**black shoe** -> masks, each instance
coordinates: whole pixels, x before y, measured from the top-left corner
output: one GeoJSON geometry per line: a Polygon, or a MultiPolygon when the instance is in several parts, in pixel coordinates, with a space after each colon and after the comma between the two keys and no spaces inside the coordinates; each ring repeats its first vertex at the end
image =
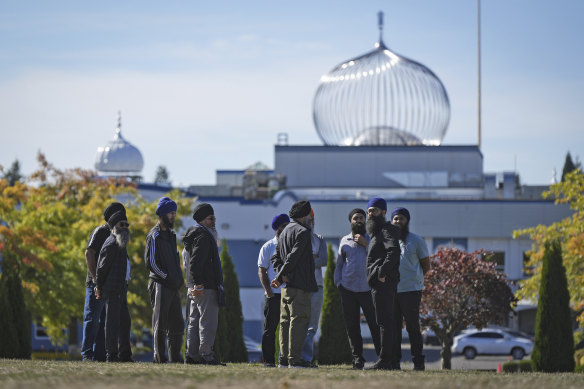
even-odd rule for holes
{"type": "Polygon", "coordinates": [[[353,358],[353,369],[359,370],[363,370],[365,362],[365,360],[363,357],[353,358]]]}
{"type": "Polygon", "coordinates": [[[416,364],[414,364],[414,366],[413,370],[416,371],[425,371],[425,364],[423,361],[422,363],[416,364]]]}
{"type": "Polygon", "coordinates": [[[390,370],[392,369],[392,365],[390,362],[381,360],[379,360],[372,365],[373,366],[365,367],[365,370],[390,370]]]}
{"type": "Polygon", "coordinates": [[[276,367],[275,363],[271,363],[265,362],[263,363],[263,367],[270,368],[274,368],[276,367]]]}
{"type": "Polygon", "coordinates": [[[89,357],[83,357],[82,360],[84,362],[93,362],[93,359],[89,357]]]}
{"type": "Polygon", "coordinates": [[[280,368],[288,368],[288,362],[287,358],[279,358],[278,365],[277,367],[280,368]]]}
{"type": "Polygon", "coordinates": [[[300,361],[296,362],[293,363],[288,366],[290,368],[317,368],[319,367],[311,362],[301,359],[300,361]]]}
{"type": "Polygon", "coordinates": [[[398,362],[392,362],[391,365],[391,370],[401,370],[401,368],[400,361],[396,361],[398,362]]]}
{"type": "Polygon", "coordinates": [[[221,366],[227,366],[226,364],[220,361],[219,361],[215,358],[214,358],[210,360],[201,359],[202,363],[206,365],[221,366]]]}
{"type": "Polygon", "coordinates": [[[120,362],[127,363],[133,363],[135,362],[132,357],[130,357],[126,358],[120,359],[120,362]]]}
{"type": "Polygon", "coordinates": [[[195,365],[198,364],[202,364],[202,362],[200,358],[199,357],[195,358],[189,357],[191,356],[186,356],[184,363],[185,364],[191,364],[195,365]]]}

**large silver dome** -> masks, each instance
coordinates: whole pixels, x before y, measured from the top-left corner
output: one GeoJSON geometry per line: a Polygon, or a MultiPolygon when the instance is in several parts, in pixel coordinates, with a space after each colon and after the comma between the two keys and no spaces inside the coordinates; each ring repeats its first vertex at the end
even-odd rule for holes
{"type": "Polygon", "coordinates": [[[126,176],[138,176],[142,170],[144,164],[142,155],[138,149],[123,138],[121,132],[121,114],[118,112],[118,124],[115,130],[114,138],[103,147],[98,147],[94,165],[96,170],[105,175],[126,176]]]}
{"type": "MultiPolygon", "coordinates": [[[[326,145],[345,145],[349,146],[370,145],[439,145],[444,137],[450,119],[450,107],[447,92],[438,77],[429,69],[422,64],[399,55],[391,51],[384,45],[380,32],[380,38],[373,51],[339,64],[323,77],[315,95],[313,106],[313,118],[318,135],[326,145]]],[[[379,17],[380,31],[382,30],[382,13],[379,17]]]]}

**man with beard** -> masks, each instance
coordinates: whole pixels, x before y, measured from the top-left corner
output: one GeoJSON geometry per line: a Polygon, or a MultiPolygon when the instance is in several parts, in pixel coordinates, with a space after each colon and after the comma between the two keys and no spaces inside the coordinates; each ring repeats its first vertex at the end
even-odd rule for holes
{"type": "Polygon", "coordinates": [[[200,203],[194,209],[193,218],[196,222],[194,226],[189,228],[183,237],[184,250],[183,257],[187,278],[188,297],[187,302],[189,315],[187,327],[187,339],[185,364],[200,364],[226,366],[216,358],[213,349],[218,323],[219,306],[225,306],[225,298],[221,263],[218,250],[217,233],[215,226],[216,220],[212,206],[207,203],[200,203]]]}
{"type": "Polygon", "coordinates": [[[304,368],[314,367],[311,362],[302,359],[301,353],[308,327],[311,308],[311,294],[318,290],[315,277],[315,268],[311,240],[311,232],[305,223],[312,207],[308,201],[299,201],[293,204],[289,212],[290,218],[294,220],[286,226],[280,235],[275,253],[271,260],[277,275],[271,282],[272,287],[277,288],[286,282],[286,286],[282,288],[280,313],[280,348],[282,355],[279,362],[279,367],[304,368]]]}
{"type": "Polygon", "coordinates": [[[275,336],[280,314],[281,292],[280,288],[272,288],[269,281],[274,278],[276,274],[271,263],[271,258],[275,252],[279,236],[285,227],[290,221],[288,215],[283,213],[275,216],[272,221],[271,227],[276,233],[274,237],[266,242],[260,250],[258,258],[258,275],[261,283],[264,289],[265,300],[264,305],[264,326],[262,336],[262,356],[265,367],[275,367],[275,336]]]}
{"type": "Polygon", "coordinates": [[[424,276],[430,268],[429,254],[426,243],[423,238],[409,231],[410,213],[406,208],[398,207],[391,212],[391,221],[393,225],[400,227],[402,233],[400,241],[401,251],[399,270],[400,280],[398,285],[394,313],[396,339],[394,343],[393,359],[392,364],[395,368],[399,368],[401,359],[401,340],[402,320],[405,320],[406,328],[409,336],[414,366],[414,370],[425,371],[425,357],[423,353],[423,341],[420,329],[419,314],[422,292],[424,288],[424,276]]]}
{"type": "Polygon", "coordinates": [[[362,310],[369,327],[376,352],[379,356],[380,350],[380,342],[379,327],[376,321],[374,305],[367,279],[367,248],[369,244],[369,236],[366,232],[365,221],[366,215],[364,210],[357,208],[349,212],[349,220],[351,224],[351,233],[343,237],[340,241],[334,276],[334,281],[340,292],[344,320],[353,358],[353,368],[360,370],[364,368],[365,359],[363,357],[363,341],[360,328],[360,310],[362,310]]]}
{"type": "Polygon", "coordinates": [[[314,337],[317,331],[323,303],[324,294],[323,289],[324,283],[322,273],[322,267],[327,265],[328,258],[327,245],[325,240],[322,236],[315,233],[314,230],[315,223],[314,210],[311,209],[310,214],[307,218],[307,225],[311,232],[311,238],[312,250],[315,266],[315,275],[318,291],[311,294],[311,311],[307,333],[302,352],[302,359],[312,362],[314,358],[314,337]]]}
{"type": "Polygon", "coordinates": [[[394,328],[393,313],[395,296],[399,277],[400,248],[399,243],[400,231],[398,227],[393,225],[385,220],[387,209],[386,201],[381,198],[372,198],[368,203],[368,211],[367,231],[371,238],[367,258],[367,273],[368,283],[371,288],[376,315],[376,319],[380,330],[380,340],[381,344],[378,361],[369,369],[390,370],[394,367],[391,365],[394,337],[394,328]]]}
{"type": "Polygon", "coordinates": [[[184,322],[179,292],[184,283],[177,246],[176,235],[173,230],[178,205],[168,197],[162,197],[159,201],[156,211],[158,222],[150,231],[146,238],[145,263],[150,272],[149,277],[148,289],[153,310],[152,321],[154,357],[152,362],[159,363],[167,362],[165,350],[168,336],[168,360],[172,363],[183,363],[181,352],[184,328],[184,322]]]}
{"type": "Polygon", "coordinates": [[[130,342],[130,335],[131,321],[127,303],[127,284],[128,256],[126,247],[130,237],[125,210],[119,210],[109,217],[108,223],[112,229],[112,233],[105,241],[100,251],[96,272],[96,284],[95,293],[97,299],[105,299],[106,318],[105,323],[105,345],[107,362],[132,362],[130,342]]]}
{"type": "MultiPolygon", "coordinates": [[[[83,336],[81,352],[83,361],[106,361],[104,332],[105,320],[104,299],[96,299],[95,293],[97,261],[99,254],[104,243],[111,233],[111,229],[108,223],[109,218],[117,211],[125,211],[124,206],[120,202],[115,202],[108,205],[104,211],[104,218],[105,224],[95,228],[90,235],[88,243],[85,252],[85,257],[87,266],[86,289],[86,296],[84,308],[83,329],[83,336]]],[[[128,259],[127,268],[127,274],[129,275],[130,264],[128,259]]]]}

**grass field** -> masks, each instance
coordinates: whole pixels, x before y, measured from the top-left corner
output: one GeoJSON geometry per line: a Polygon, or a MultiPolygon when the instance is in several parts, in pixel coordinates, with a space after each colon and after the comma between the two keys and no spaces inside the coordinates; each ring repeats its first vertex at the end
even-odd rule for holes
{"type": "Polygon", "coordinates": [[[523,388],[527,389],[538,388],[584,388],[584,374],[543,374],[539,373],[519,374],[499,374],[492,372],[460,371],[428,371],[424,372],[402,371],[396,372],[374,371],[353,371],[347,366],[322,367],[318,369],[269,369],[258,365],[234,364],[224,367],[174,365],[157,365],[150,363],[112,364],[85,362],[13,360],[0,359],[0,388],[5,389],[28,388],[102,388],[141,389],[170,387],[176,389],[189,388],[286,389],[328,388],[332,389],[407,388],[417,389],[428,388],[465,388],[478,389],[482,388],[511,389],[523,388]]]}

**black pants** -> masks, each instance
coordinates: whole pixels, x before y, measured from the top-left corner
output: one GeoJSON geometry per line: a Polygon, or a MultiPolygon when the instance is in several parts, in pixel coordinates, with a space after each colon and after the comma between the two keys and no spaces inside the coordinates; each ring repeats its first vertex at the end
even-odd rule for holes
{"type": "Polygon", "coordinates": [[[127,303],[127,287],[120,294],[109,294],[106,296],[105,309],[106,314],[105,323],[105,338],[106,360],[111,362],[120,361],[126,361],[130,360],[132,355],[130,341],[131,320],[127,303]]]}
{"type": "Polygon", "coordinates": [[[394,326],[393,314],[397,284],[388,280],[385,282],[376,281],[374,286],[371,291],[375,308],[376,319],[380,332],[380,340],[381,346],[379,354],[379,361],[390,363],[392,359],[391,357],[393,348],[394,336],[394,326]]]}
{"type": "Polygon", "coordinates": [[[160,283],[149,280],[148,288],[153,309],[152,322],[153,334],[154,362],[163,363],[167,361],[166,352],[166,342],[168,337],[168,353],[170,362],[181,363],[183,362],[181,355],[184,327],[184,319],[182,315],[182,311],[180,298],[178,290],[169,289],[160,283]]]}
{"type": "Polygon", "coordinates": [[[394,348],[392,361],[398,364],[401,360],[402,320],[405,320],[407,330],[411,347],[411,352],[414,364],[419,364],[424,362],[423,347],[423,341],[420,328],[419,319],[419,313],[422,291],[413,291],[409,292],[397,293],[394,308],[395,330],[396,338],[394,344],[394,348]]]}
{"type": "Polygon", "coordinates": [[[363,350],[363,341],[360,328],[360,310],[362,310],[368,324],[377,355],[379,355],[381,346],[379,327],[376,321],[375,312],[372,296],[370,291],[364,292],[353,292],[340,285],[339,288],[341,299],[344,320],[353,358],[362,358],[363,350]]]}
{"type": "Polygon", "coordinates": [[[276,340],[275,336],[277,327],[280,319],[280,311],[281,293],[276,293],[271,297],[265,299],[264,312],[264,324],[262,336],[262,354],[264,363],[275,363],[275,344],[276,340]]]}

